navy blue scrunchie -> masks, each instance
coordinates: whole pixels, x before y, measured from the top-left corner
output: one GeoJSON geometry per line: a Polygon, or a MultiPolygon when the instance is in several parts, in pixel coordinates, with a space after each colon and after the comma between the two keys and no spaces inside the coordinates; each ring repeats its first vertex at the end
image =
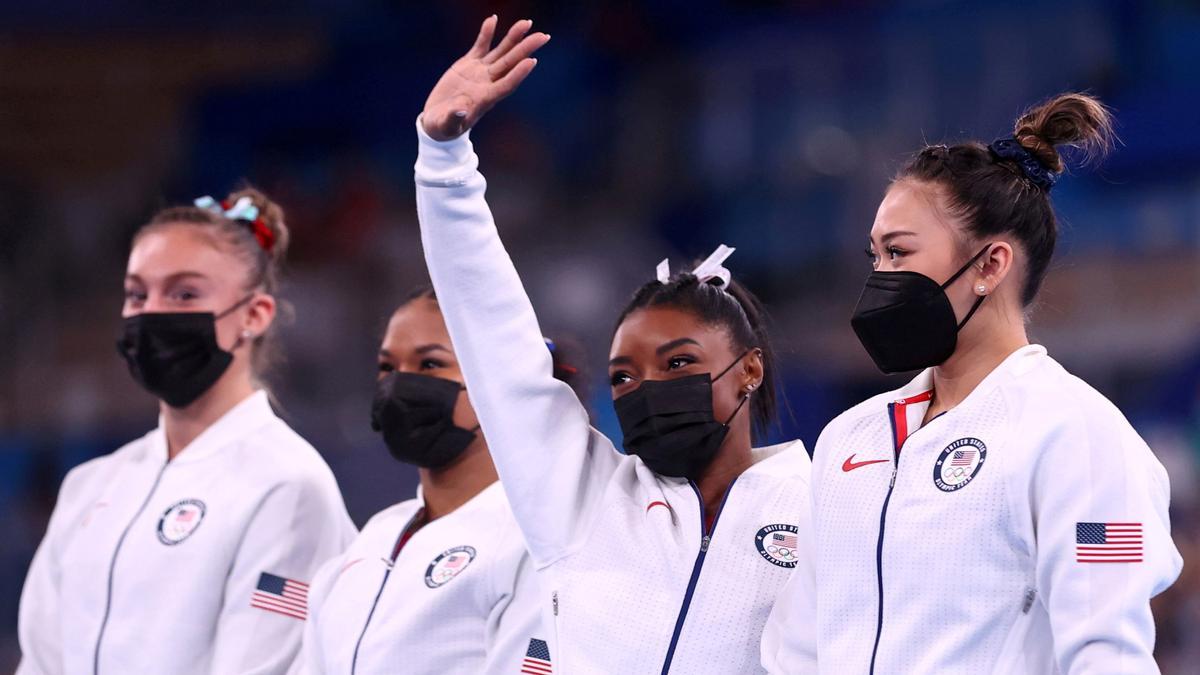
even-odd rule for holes
{"type": "Polygon", "coordinates": [[[1049,192],[1062,174],[1048,169],[1014,138],[1010,137],[993,141],[988,147],[990,152],[998,159],[1012,161],[1016,163],[1027,178],[1044,191],[1049,192]]]}

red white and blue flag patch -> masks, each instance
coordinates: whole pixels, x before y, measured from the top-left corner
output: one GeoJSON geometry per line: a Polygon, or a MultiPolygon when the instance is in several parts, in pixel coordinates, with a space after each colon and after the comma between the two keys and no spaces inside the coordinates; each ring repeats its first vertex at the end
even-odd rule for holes
{"type": "Polygon", "coordinates": [[[1076,547],[1077,563],[1135,563],[1143,561],[1143,529],[1141,523],[1113,523],[1080,522],[1076,523],[1076,547]]]}
{"type": "Polygon", "coordinates": [[[302,620],[307,618],[307,601],[309,584],[264,572],[260,576],[257,586],[252,595],[250,606],[302,620]]]}
{"type": "Polygon", "coordinates": [[[521,673],[528,675],[548,675],[553,673],[547,641],[531,638],[522,664],[521,673]]]}

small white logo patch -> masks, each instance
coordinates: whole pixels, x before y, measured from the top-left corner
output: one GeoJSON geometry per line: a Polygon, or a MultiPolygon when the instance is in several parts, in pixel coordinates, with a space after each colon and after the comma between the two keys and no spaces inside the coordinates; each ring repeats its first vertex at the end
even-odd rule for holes
{"type": "Polygon", "coordinates": [[[441,553],[429,564],[425,576],[425,583],[430,588],[440,587],[458,575],[472,562],[476,555],[476,550],[470,546],[457,546],[441,553]]]}
{"type": "Polygon", "coordinates": [[[159,519],[157,527],[157,536],[160,542],[166,545],[173,546],[183,542],[198,528],[206,513],[206,507],[203,501],[196,499],[186,499],[175,503],[168,508],[159,519]]]}
{"type": "Polygon", "coordinates": [[[798,558],[798,527],[790,524],[773,524],[762,527],[756,534],[755,539],[756,547],[761,556],[770,563],[786,568],[795,568],[798,558]]]}
{"type": "Polygon", "coordinates": [[[963,438],[953,442],[942,451],[933,469],[933,480],[936,487],[944,492],[952,492],[963,488],[978,474],[986,460],[987,448],[983,442],[975,438],[963,438]]]}

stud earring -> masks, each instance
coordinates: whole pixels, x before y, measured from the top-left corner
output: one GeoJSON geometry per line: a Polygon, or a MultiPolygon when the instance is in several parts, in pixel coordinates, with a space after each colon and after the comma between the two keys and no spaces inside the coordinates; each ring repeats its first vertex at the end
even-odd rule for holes
{"type": "Polygon", "coordinates": [[[978,294],[983,295],[987,293],[987,288],[986,286],[981,284],[976,287],[976,290],[978,294]]]}
{"type": "Polygon", "coordinates": [[[242,339],[250,339],[252,336],[251,332],[247,329],[244,329],[241,334],[242,339]]]}

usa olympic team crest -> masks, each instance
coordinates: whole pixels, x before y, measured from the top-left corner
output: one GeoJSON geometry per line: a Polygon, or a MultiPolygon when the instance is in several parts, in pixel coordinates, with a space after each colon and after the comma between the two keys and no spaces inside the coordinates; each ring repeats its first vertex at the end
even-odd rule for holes
{"type": "Polygon", "coordinates": [[[790,524],[772,524],[760,528],[754,537],[757,550],[764,559],[773,564],[785,568],[795,568],[798,558],[798,527],[790,524]]]}
{"type": "Polygon", "coordinates": [[[203,501],[196,499],[185,499],[175,503],[168,508],[159,519],[157,527],[157,537],[161,543],[170,546],[178,545],[192,535],[200,525],[206,513],[206,507],[203,501]]]}
{"type": "Polygon", "coordinates": [[[428,566],[425,576],[425,583],[430,588],[440,587],[458,575],[472,562],[476,555],[476,551],[473,547],[464,545],[455,547],[447,550],[438,555],[428,566]]]}
{"type": "Polygon", "coordinates": [[[987,450],[986,445],[977,438],[963,438],[953,442],[942,451],[933,469],[933,480],[936,487],[944,492],[954,492],[966,486],[981,470],[986,460],[987,450]]]}

